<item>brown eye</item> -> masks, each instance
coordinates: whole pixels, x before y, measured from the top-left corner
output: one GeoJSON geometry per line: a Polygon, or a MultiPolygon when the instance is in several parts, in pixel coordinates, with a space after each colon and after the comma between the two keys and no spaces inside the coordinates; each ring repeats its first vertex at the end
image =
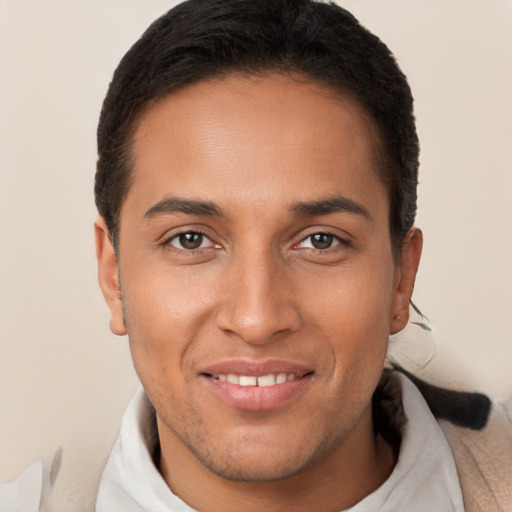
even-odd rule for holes
{"type": "Polygon", "coordinates": [[[332,245],[334,240],[334,236],[324,233],[318,233],[311,236],[311,245],[316,249],[329,249],[332,245]]]}
{"type": "Polygon", "coordinates": [[[333,236],[323,233],[319,233],[311,236],[311,243],[314,248],[319,249],[325,249],[329,248],[332,244],[333,240],[333,236]]]}
{"type": "Polygon", "coordinates": [[[179,236],[179,241],[182,247],[186,249],[196,249],[200,247],[202,243],[203,239],[203,235],[198,233],[186,233],[179,236]]]}
{"type": "Polygon", "coordinates": [[[337,246],[341,244],[342,240],[336,236],[328,233],[318,232],[320,233],[315,233],[304,238],[300,244],[300,248],[306,248],[320,250],[326,250],[337,246]]]}
{"type": "Polygon", "coordinates": [[[198,249],[204,247],[208,244],[209,240],[206,236],[201,233],[197,232],[187,232],[174,236],[169,242],[172,246],[179,249],[192,250],[198,249]]]}

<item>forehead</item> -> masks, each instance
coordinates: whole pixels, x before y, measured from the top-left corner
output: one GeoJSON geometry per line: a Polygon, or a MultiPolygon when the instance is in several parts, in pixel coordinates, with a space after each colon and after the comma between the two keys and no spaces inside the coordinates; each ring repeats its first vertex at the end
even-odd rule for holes
{"type": "Polygon", "coordinates": [[[167,195],[206,199],[215,196],[215,200],[254,208],[256,204],[284,204],[342,193],[356,200],[371,196],[370,201],[384,201],[387,210],[387,195],[378,173],[379,141],[374,123],[358,103],[322,85],[281,75],[245,76],[233,75],[228,77],[199,83],[179,90],[156,102],[144,112],[136,129],[133,142],[133,177],[126,202],[156,202],[167,195]]]}

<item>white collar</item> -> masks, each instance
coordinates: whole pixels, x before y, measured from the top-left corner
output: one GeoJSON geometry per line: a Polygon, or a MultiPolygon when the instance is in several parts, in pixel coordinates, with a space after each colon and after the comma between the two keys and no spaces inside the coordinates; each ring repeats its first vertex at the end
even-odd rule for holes
{"type": "Polygon", "coordinates": [[[408,511],[421,512],[441,511],[446,512],[464,512],[462,493],[453,455],[441,428],[433,416],[421,393],[407,377],[398,373],[402,386],[402,400],[407,420],[402,436],[399,459],[390,477],[375,491],[349,510],[351,512],[404,512],[408,511]]]}
{"type": "Polygon", "coordinates": [[[173,494],[153,463],[152,454],[157,433],[153,409],[143,389],[140,388],[130,403],[123,418],[120,434],[112,451],[102,476],[96,504],[96,512],[111,512],[116,509],[125,512],[193,512],[192,508],[188,507],[180,498],[173,494]]]}

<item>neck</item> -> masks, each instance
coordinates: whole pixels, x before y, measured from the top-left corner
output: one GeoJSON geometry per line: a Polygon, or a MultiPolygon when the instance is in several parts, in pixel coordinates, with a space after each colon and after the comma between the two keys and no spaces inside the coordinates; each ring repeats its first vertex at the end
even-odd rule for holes
{"type": "MultiPolygon", "coordinates": [[[[249,512],[265,510],[269,512],[288,510],[308,510],[338,511],[351,507],[378,488],[390,475],[396,463],[392,448],[378,435],[374,435],[370,407],[359,420],[357,425],[344,437],[330,454],[301,472],[285,479],[265,482],[237,482],[224,479],[208,469],[177,439],[171,435],[160,435],[161,448],[160,463],[160,472],[173,492],[194,509],[206,512],[238,512],[242,503],[245,511],[249,512]]],[[[163,432],[159,422],[159,433],[163,432]]]]}

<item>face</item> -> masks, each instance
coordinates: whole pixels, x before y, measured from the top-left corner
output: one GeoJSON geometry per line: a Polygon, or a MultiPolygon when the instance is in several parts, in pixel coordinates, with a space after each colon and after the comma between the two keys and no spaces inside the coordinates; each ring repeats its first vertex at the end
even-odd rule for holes
{"type": "Polygon", "coordinates": [[[390,332],[398,331],[405,323],[420,249],[413,236],[405,242],[401,265],[395,265],[390,241],[388,196],[376,169],[377,140],[374,126],[358,104],[319,85],[270,75],[261,77],[234,76],[187,87],[152,105],[143,115],[133,140],[134,176],[120,215],[119,267],[107,237],[107,229],[101,220],[96,224],[101,285],[111,309],[111,329],[118,334],[128,333],[134,365],[148,396],[156,409],[162,449],[183,447],[206,467],[225,478],[248,481],[266,481],[284,478],[318,464],[371,431],[371,397],[382,370],[390,332]]]}

